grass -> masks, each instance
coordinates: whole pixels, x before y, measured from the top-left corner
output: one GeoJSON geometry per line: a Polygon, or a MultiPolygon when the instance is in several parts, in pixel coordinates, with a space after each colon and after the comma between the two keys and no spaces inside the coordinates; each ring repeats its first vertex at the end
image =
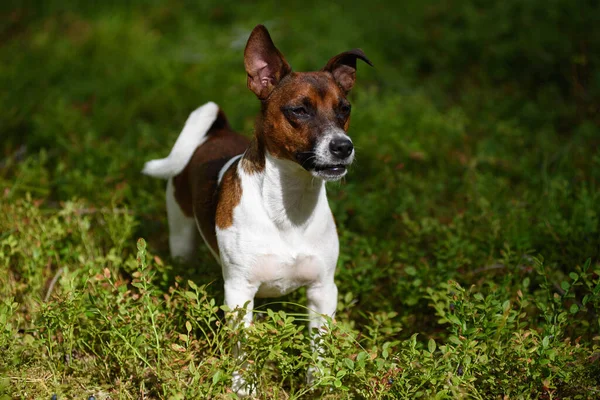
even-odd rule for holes
{"type": "Polygon", "coordinates": [[[360,67],[351,98],[354,112],[350,131],[357,149],[357,163],[344,183],[329,185],[330,202],[340,231],[341,252],[337,276],[340,297],[336,319],[323,339],[326,352],[322,359],[311,352],[305,323],[304,292],[258,304],[257,321],[242,338],[249,348],[247,378],[258,386],[259,399],[429,398],[568,398],[591,399],[600,397],[600,72],[599,7],[594,1],[505,1],[492,6],[473,0],[427,3],[415,1],[279,4],[224,1],[174,2],[8,2],[0,6],[0,87],[0,182],[0,398],[150,398],[232,398],[230,376],[238,368],[230,347],[241,335],[224,323],[222,277],[208,250],[203,247],[195,265],[182,265],[168,256],[163,182],[139,175],[144,161],[166,155],[190,111],[210,99],[221,105],[236,129],[250,136],[259,104],[245,84],[241,51],[253,25],[265,22],[278,46],[296,70],[320,69],[333,54],[361,46],[377,68],[360,67]],[[306,385],[303,377],[310,364],[322,371],[313,387],[306,385]]]}

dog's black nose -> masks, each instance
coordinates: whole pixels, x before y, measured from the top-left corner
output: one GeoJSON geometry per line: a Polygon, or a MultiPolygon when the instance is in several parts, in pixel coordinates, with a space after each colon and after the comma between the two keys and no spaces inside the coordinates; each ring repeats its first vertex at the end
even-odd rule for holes
{"type": "Polygon", "coordinates": [[[331,140],[329,146],[330,152],[335,156],[341,159],[344,159],[351,155],[353,148],[353,143],[349,139],[342,137],[338,137],[331,140]]]}

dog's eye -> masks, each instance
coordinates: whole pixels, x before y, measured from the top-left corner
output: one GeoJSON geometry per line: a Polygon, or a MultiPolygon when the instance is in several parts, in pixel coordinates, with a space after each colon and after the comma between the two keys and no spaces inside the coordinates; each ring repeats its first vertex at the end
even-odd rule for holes
{"type": "Polygon", "coordinates": [[[300,107],[295,107],[291,108],[291,111],[295,116],[302,117],[308,116],[308,112],[306,108],[302,106],[298,106],[300,107]]]}
{"type": "Polygon", "coordinates": [[[311,110],[306,106],[299,105],[297,106],[290,106],[282,108],[282,111],[286,117],[290,122],[290,123],[294,124],[311,117],[311,110]]]}
{"type": "Polygon", "coordinates": [[[351,111],[351,107],[349,103],[341,103],[338,107],[336,113],[336,117],[341,124],[345,123],[349,117],[351,111]]]}
{"type": "Polygon", "coordinates": [[[340,107],[340,112],[342,115],[346,115],[350,113],[351,109],[351,108],[350,104],[342,104],[340,107]]]}

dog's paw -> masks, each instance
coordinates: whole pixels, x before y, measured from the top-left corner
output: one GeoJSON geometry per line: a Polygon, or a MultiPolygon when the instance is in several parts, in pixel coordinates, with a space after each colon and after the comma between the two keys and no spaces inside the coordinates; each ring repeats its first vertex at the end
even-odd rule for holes
{"type": "Polygon", "coordinates": [[[232,380],[232,385],[231,389],[240,397],[244,398],[246,397],[253,396],[256,394],[255,388],[249,385],[243,377],[241,373],[237,371],[233,373],[232,380]]]}
{"type": "Polygon", "coordinates": [[[313,365],[312,365],[308,367],[306,375],[306,383],[308,386],[312,386],[321,372],[317,366],[313,365]]]}

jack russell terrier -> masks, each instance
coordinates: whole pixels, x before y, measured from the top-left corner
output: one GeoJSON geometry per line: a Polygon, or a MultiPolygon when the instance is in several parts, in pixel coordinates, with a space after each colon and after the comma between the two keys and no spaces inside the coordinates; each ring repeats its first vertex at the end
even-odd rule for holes
{"type": "MultiPolygon", "coordinates": [[[[326,197],[325,182],[341,180],[354,158],[354,146],[348,134],[351,107],[346,97],[354,84],[357,58],[372,65],[361,49],[354,49],[331,58],[322,70],[315,72],[294,72],[282,54],[275,46],[266,28],[258,24],[251,33],[244,52],[248,88],[253,91],[261,102],[261,111],[257,119],[253,140],[249,140],[231,129],[223,112],[211,101],[191,113],[168,158],[146,162],[142,173],[155,177],[168,179],[166,196],[171,255],[189,260],[194,256],[198,231],[223,269],[225,304],[232,310],[248,306],[243,320],[247,326],[251,323],[254,297],[279,297],[306,285],[311,331],[324,325],[323,314],[332,317],[336,310],[338,290],[333,280],[340,248],[335,222],[326,197]]],[[[234,391],[244,392],[244,381],[237,372],[233,383],[234,391]]]]}

